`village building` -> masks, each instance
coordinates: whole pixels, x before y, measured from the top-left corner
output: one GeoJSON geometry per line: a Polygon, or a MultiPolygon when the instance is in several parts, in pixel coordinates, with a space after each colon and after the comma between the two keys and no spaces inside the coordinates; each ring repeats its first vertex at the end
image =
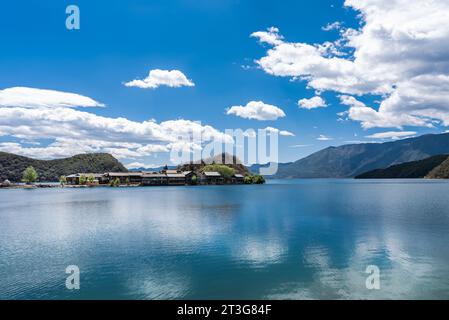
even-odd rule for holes
{"type": "Polygon", "coordinates": [[[182,173],[185,177],[185,181],[187,185],[195,184],[193,182],[193,176],[195,176],[194,172],[192,171],[183,171],[182,173]]]}
{"type": "Polygon", "coordinates": [[[171,185],[185,185],[186,183],[186,178],[184,174],[182,173],[168,173],[167,171],[166,177],[167,175],[168,184],[171,185]]]}
{"type": "Polygon", "coordinates": [[[168,185],[168,178],[166,174],[158,173],[144,173],[142,176],[142,185],[145,186],[155,186],[168,185]]]}
{"type": "Polygon", "coordinates": [[[104,174],[84,173],[76,173],[78,174],[73,174],[66,177],[66,183],[70,185],[79,185],[81,176],[83,176],[87,184],[87,181],[89,177],[93,177],[94,179],[95,180],[91,183],[98,184],[102,184],[107,183],[104,174]]]}
{"type": "Polygon", "coordinates": [[[215,185],[219,185],[224,183],[224,179],[219,172],[203,172],[200,178],[201,185],[202,184],[215,185]]]}
{"type": "Polygon", "coordinates": [[[120,184],[128,184],[126,183],[135,184],[142,184],[143,174],[142,172],[110,172],[105,174],[104,175],[105,179],[107,182],[105,183],[111,183],[109,182],[114,181],[118,178],[120,180],[120,184]]]}
{"type": "Polygon", "coordinates": [[[198,175],[193,171],[167,170],[163,170],[160,172],[110,172],[102,174],[82,173],[73,174],[66,177],[67,184],[72,185],[79,185],[81,176],[84,176],[85,184],[89,183],[88,178],[93,176],[94,180],[93,183],[103,185],[110,184],[118,180],[122,186],[128,184],[146,186],[174,186],[193,185],[197,184],[206,185],[237,184],[244,184],[245,176],[241,174],[236,174],[229,179],[225,179],[219,172],[204,172],[198,175]]]}
{"type": "Polygon", "coordinates": [[[233,184],[244,184],[244,177],[245,179],[244,175],[240,174],[235,174],[232,179],[233,180],[231,180],[233,184]]]}
{"type": "Polygon", "coordinates": [[[177,174],[181,172],[177,170],[173,170],[167,169],[169,170],[162,170],[162,173],[169,174],[177,174]]]}

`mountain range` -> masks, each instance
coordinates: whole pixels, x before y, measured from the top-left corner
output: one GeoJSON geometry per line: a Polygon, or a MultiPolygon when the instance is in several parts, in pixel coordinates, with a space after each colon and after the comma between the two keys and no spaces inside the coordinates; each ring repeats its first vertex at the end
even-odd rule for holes
{"type": "MultiPolygon", "coordinates": [[[[295,178],[353,178],[374,170],[389,168],[387,172],[376,171],[376,175],[388,175],[392,173],[414,177],[442,178],[449,177],[449,161],[445,155],[449,155],[449,133],[426,135],[418,137],[383,143],[350,144],[337,147],[329,147],[297,161],[289,163],[279,163],[277,174],[268,178],[288,179],[295,178]],[[406,163],[410,163],[404,166],[390,168],[390,167],[406,163]],[[425,159],[426,161],[418,162],[425,159]]],[[[119,161],[109,154],[83,154],[64,159],[48,160],[37,160],[0,151],[0,181],[7,179],[17,182],[21,180],[23,171],[29,166],[33,166],[37,170],[41,181],[57,181],[59,176],[82,172],[87,173],[124,172],[128,171],[119,161]]],[[[220,155],[207,162],[220,163],[223,159],[227,163],[231,163],[237,172],[246,174],[248,169],[236,159],[230,158],[222,159],[230,155],[220,155]]],[[[204,164],[198,163],[191,163],[181,167],[186,170],[191,170],[204,164]]],[[[261,165],[257,164],[248,168],[252,173],[259,173],[261,165]]]]}
{"type": "Polygon", "coordinates": [[[166,166],[168,167],[162,166],[158,166],[160,167],[152,167],[150,168],[146,167],[142,167],[127,169],[131,172],[160,172],[160,171],[165,169],[165,168],[169,170],[173,170],[177,168],[177,166],[166,166]]]}
{"type": "MultiPolygon", "coordinates": [[[[376,169],[383,168],[402,163],[421,160],[436,155],[449,154],[449,133],[442,134],[432,134],[401,140],[383,143],[352,144],[335,147],[330,147],[314,153],[309,156],[292,163],[282,164],[280,162],[277,174],[268,178],[289,179],[290,178],[352,178],[366,172],[376,169]]],[[[259,164],[250,168],[252,170],[258,170],[259,164]]]]}

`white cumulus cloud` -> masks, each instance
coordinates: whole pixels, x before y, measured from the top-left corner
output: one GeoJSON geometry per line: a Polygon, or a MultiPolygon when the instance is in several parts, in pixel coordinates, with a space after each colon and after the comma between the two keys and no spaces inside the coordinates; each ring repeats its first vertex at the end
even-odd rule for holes
{"type": "Polygon", "coordinates": [[[312,109],[324,107],[327,107],[326,101],[321,97],[320,96],[316,96],[309,99],[307,99],[305,98],[298,101],[298,105],[300,108],[309,109],[309,110],[312,109]]]}
{"type": "Polygon", "coordinates": [[[191,87],[195,86],[192,80],[188,79],[181,71],[177,70],[166,70],[156,69],[150,71],[148,76],[142,80],[137,79],[125,83],[125,86],[130,87],[135,87],[147,89],[155,89],[161,86],[166,86],[170,87],[175,88],[186,86],[187,87],[191,87]]]}
{"type": "Polygon", "coordinates": [[[275,120],[286,116],[283,110],[278,107],[273,105],[267,104],[261,101],[251,101],[245,106],[233,106],[227,110],[227,115],[234,115],[242,118],[258,120],[262,121],[275,120]]]}
{"type": "Polygon", "coordinates": [[[261,43],[266,43],[272,45],[278,45],[283,43],[283,36],[279,34],[279,29],[274,27],[270,27],[267,32],[261,31],[255,32],[251,34],[251,37],[258,38],[261,43]]]}
{"type": "Polygon", "coordinates": [[[286,41],[276,28],[251,34],[262,42],[270,46],[265,56],[257,60],[258,65],[269,74],[307,81],[307,86],[318,91],[333,91],[346,96],[366,96],[378,95],[381,100],[377,106],[351,105],[348,115],[349,119],[362,122],[363,128],[385,127],[400,128],[404,126],[434,126],[438,124],[449,127],[449,37],[449,0],[418,1],[398,0],[345,0],[344,5],[358,13],[360,27],[356,29],[347,28],[331,24],[328,29],[339,29],[340,37],[336,41],[319,44],[286,41]]]}
{"type": "Polygon", "coordinates": [[[201,148],[203,143],[211,141],[217,141],[225,143],[233,143],[233,138],[208,125],[204,125],[198,122],[180,119],[164,121],[159,123],[154,120],[134,121],[121,117],[116,118],[101,116],[75,108],[57,106],[53,104],[41,106],[42,97],[35,101],[28,97],[27,107],[19,106],[7,106],[0,105],[0,136],[4,140],[0,144],[0,151],[10,152],[36,158],[47,159],[63,157],[86,152],[107,152],[121,159],[133,159],[159,153],[168,152],[190,141],[190,150],[201,148]],[[39,141],[46,141],[40,145],[39,141]]]}

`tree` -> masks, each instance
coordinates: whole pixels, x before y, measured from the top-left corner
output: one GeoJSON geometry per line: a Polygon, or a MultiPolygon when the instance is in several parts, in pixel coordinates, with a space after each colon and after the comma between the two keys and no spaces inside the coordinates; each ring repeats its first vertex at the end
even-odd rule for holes
{"type": "Polygon", "coordinates": [[[34,168],[35,167],[30,166],[28,167],[27,167],[23,173],[23,177],[22,181],[26,183],[27,184],[31,184],[37,181],[38,179],[38,174],[34,168]]]}
{"type": "Polygon", "coordinates": [[[263,176],[259,175],[254,175],[253,178],[253,183],[256,184],[264,184],[265,182],[265,178],[263,176]]]}
{"type": "Polygon", "coordinates": [[[120,186],[120,182],[121,183],[119,178],[117,177],[114,181],[114,186],[116,187],[120,186]]]}
{"type": "Polygon", "coordinates": [[[116,178],[115,179],[110,181],[109,184],[110,187],[116,187],[120,186],[120,180],[118,177],[116,178]]]}
{"type": "Polygon", "coordinates": [[[95,180],[95,178],[93,174],[90,174],[87,179],[87,180],[89,184],[93,184],[95,180]]]}
{"type": "Polygon", "coordinates": [[[245,184],[264,184],[265,182],[265,178],[263,176],[259,175],[253,175],[251,176],[245,176],[244,181],[245,184]]]}
{"type": "Polygon", "coordinates": [[[128,176],[125,181],[125,183],[128,187],[130,184],[130,180],[128,176]]]}
{"type": "Polygon", "coordinates": [[[63,186],[67,183],[67,179],[66,176],[62,175],[62,177],[61,175],[59,181],[61,185],[62,186],[63,186]]]}
{"type": "Polygon", "coordinates": [[[244,179],[244,183],[247,184],[252,184],[253,182],[252,176],[245,176],[244,179]]]}
{"type": "Polygon", "coordinates": [[[191,179],[191,184],[193,185],[197,185],[198,181],[198,179],[196,175],[193,175],[191,179]]]}
{"type": "Polygon", "coordinates": [[[85,175],[80,175],[79,180],[79,184],[81,185],[85,185],[86,183],[86,179],[85,175]]]}

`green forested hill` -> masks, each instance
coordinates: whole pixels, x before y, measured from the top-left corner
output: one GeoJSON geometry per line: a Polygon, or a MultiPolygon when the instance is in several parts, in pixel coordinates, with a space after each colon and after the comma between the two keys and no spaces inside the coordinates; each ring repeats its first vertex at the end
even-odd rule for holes
{"type": "MultiPolygon", "coordinates": [[[[447,155],[440,155],[438,156],[430,157],[423,160],[404,163],[402,164],[391,166],[385,169],[378,169],[367,172],[360,175],[355,178],[358,179],[396,179],[425,178],[423,177],[432,178],[429,176],[429,172],[434,172],[434,175],[440,175],[442,179],[444,175],[443,170],[435,170],[436,168],[440,168],[440,164],[445,163],[449,164],[447,160],[449,156],[447,155]]],[[[447,174],[448,172],[446,172],[446,178],[449,177],[447,174]]]]}
{"type": "Polygon", "coordinates": [[[433,179],[449,179],[449,157],[439,165],[433,169],[430,173],[427,174],[426,178],[433,179]]]}
{"type": "Polygon", "coordinates": [[[54,181],[58,181],[61,175],[69,175],[75,173],[93,173],[116,172],[127,172],[127,169],[116,159],[112,155],[103,153],[87,154],[78,155],[68,158],[52,160],[38,160],[12,154],[8,153],[0,152],[0,181],[7,179],[13,182],[21,182],[23,171],[29,166],[33,166],[39,174],[39,181],[43,181],[47,182],[54,181]]]}
{"type": "Polygon", "coordinates": [[[230,168],[234,169],[235,173],[246,175],[250,175],[250,172],[247,167],[242,164],[240,160],[237,157],[224,153],[214,157],[206,159],[202,161],[184,164],[179,166],[178,169],[182,171],[192,171],[198,174],[206,165],[215,164],[224,164],[230,168]]]}

